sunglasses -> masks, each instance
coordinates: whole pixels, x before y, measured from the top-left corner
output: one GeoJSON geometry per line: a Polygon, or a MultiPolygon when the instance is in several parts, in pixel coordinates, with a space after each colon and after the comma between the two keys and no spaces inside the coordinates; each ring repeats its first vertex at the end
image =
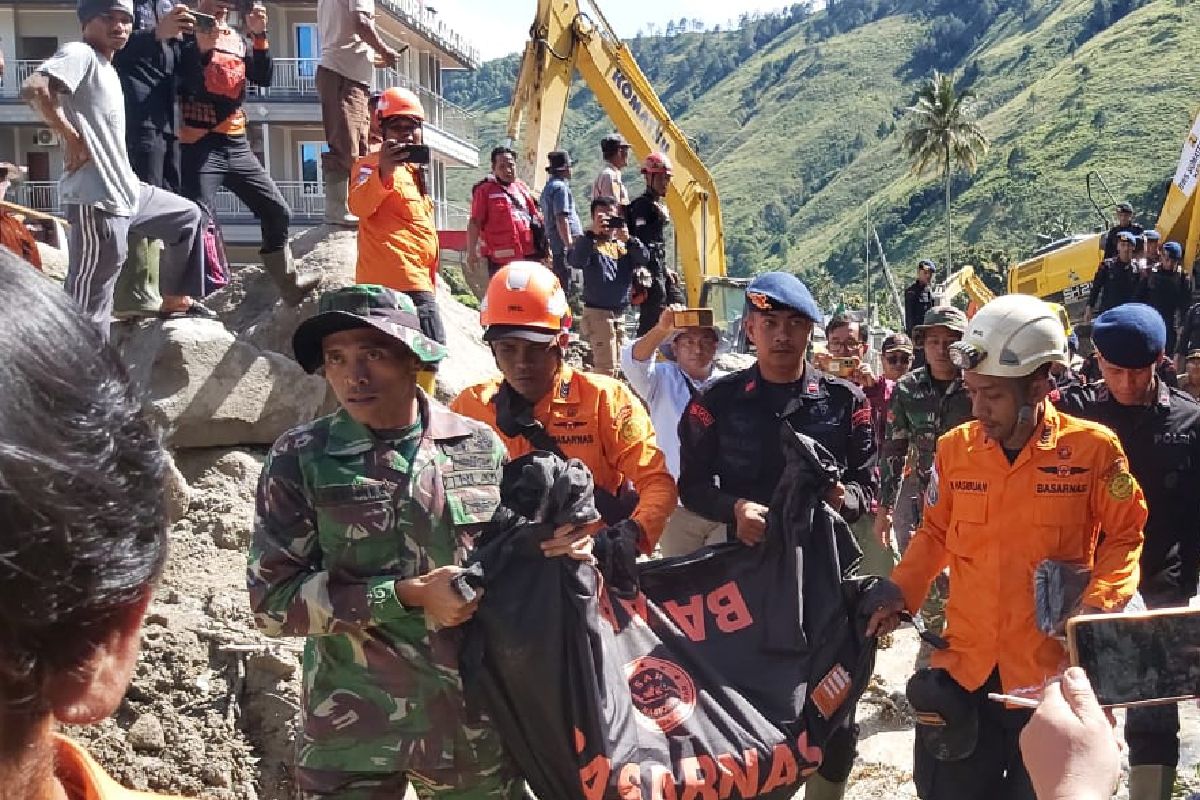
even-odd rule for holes
{"type": "Polygon", "coordinates": [[[903,365],[910,363],[912,359],[912,355],[905,353],[886,355],[885,361],[889,364],[894,366],[903,365]]]}

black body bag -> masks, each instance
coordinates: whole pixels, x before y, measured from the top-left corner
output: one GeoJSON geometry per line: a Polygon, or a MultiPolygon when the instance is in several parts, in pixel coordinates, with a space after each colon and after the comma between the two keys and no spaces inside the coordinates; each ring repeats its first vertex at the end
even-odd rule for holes
{"type": "MultiPolygon", "coordinates": [[[[789,798],[822,761],[822,747],[852,709],[870,679],[876,642],[863,636],[855,605],[869,583],[852,575],[861,555],[845,522],[820,499],[838,473],[832,458],[807,436],[787,434],[787,467],[772,502],[765,541],[754,547],[726,543],[683,557],[638,564],[632,573],[614,569],[610,575],[637,575],[637,586],[615,587],[596,566],[566,558],[545,559],[537,546],[561,523],[595,518],[590,476],[580,461],[565,462],[550,453],[534,452],[506,466],[502,492],[505,503],[478,543],[471,569],[485,592],[475,617],[466,627],[461,663],[469,703],[482,705],[536,796],[558,800],[758,798],[789,798]]],[[[633,553],[598,553],[600,564],[628,563],[633,553]]]]}

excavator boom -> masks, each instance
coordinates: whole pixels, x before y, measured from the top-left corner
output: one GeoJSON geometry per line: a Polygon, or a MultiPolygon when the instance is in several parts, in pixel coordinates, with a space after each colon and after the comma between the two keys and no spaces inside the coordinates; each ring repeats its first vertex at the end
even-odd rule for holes
{"type": "Polygon", "coordinates": [[[518,151],[519,169],[535,188],[544,185],[547,154],[557,148],[573,76],[578,71],[620,133],[629,141],[639,161],[652,152],[666,153],[675,168],[665,200],[672,219],[681,269],[690,305],[700,304],[704,280],[726,275],[726,265],[720,206],[714,179],[672,119],[626,46],[615,34],[594,2],[586,0],[587,12],[577,0],[538,0],[538,9],[518,74],[508,125],[508,135],[518,151]]]}

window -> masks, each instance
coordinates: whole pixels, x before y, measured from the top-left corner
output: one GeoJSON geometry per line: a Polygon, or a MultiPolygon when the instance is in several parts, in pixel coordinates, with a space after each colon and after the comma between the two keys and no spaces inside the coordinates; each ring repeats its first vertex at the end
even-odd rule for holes
{"type": "Polygon", "coordinates": [[[298,77],[310,79],[314,78],[321,54],[318,29],[315,23],[298,23],[294,25],[295,39],[295,52],[297,60],[298,77]]]}
{"type": "Polygon", "coordinates": [[[323,194],[323,174],[321,158],[321,153],[328,152],[329,148],[327,142],[306,141],[297,143],[297,149],[299,172],[304,194],[323,194]]]}

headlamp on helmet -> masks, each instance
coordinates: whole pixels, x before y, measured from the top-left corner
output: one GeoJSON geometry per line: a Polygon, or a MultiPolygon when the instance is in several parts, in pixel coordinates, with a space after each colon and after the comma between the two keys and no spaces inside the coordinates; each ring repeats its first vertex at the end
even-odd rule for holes
{"type": "Polygon", "coordinates": [[[975,345],[960,341],[950,345],[949,352],[949,359],[954,366],[962,370],[974,370],[986,358],[987,353],[975,345]]]}

